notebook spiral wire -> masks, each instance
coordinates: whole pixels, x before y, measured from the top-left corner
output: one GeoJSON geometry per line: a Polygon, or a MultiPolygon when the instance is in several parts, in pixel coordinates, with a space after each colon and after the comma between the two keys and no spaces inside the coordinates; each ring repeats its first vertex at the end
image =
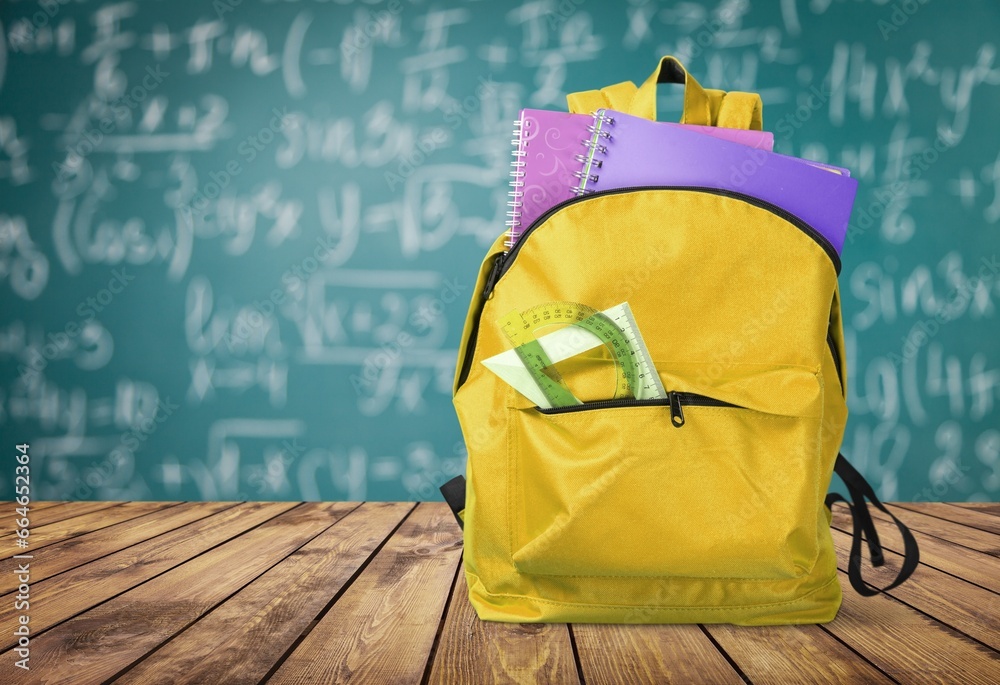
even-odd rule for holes
{"type": "Polygon", "coordinates": [[[573,176],[580,179],[580,183],[571,187],[572,192],[578,196],[594,192],[595,189],[586,187],[588,183],[596,183],[599,179],[599,174],[593,172],[603,166],[603,159],[598,159],[596,155],[606,155],[608,151],[608,144],[612,139],[612,133],[608,129],[613,127],[615,122],[613,117],[609,116],[604,110],[593,113],[594,123],[587,126],[587,130],[592,134],[590,138],[581,141],[582,145],[588,149],[587,153],[574,155],[574,159],[580,162],[584,168],[573,172],[573,176]]]}
{"type": "Polygon", "coordinates": [[[521,226],[524,189],[524,170],[525,162],[523,158],[527,153],[523,150],[522,139],[525,134],[526,122],[519,120],[514,122],[514,137],[511,141],[512,149],[512,155],[509,185],[512,189],[507,193],[509,198],[506,204],[509,209],[506,213],[507,221],[507,236],[505,240],[505,247],[509,250],[517,240],[521,226]]]}

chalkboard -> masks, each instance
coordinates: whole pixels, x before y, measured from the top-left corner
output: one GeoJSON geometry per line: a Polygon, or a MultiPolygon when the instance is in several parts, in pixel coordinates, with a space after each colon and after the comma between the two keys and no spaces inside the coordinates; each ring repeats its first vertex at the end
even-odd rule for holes
{"type": "MultiPolygon", "coordinates": [[[[0,427],[5,458],[0,475],[5,499],[14,496],[15,444],[30,444],[32,496],[37,499],[438,499],[437,485],[465,468],[465,450],[449,396],[457,346],[478,263],[504,223],[512,121],[521,107],[564,109],[566,93],[646,77],[663,54],[677,55],[705,86],[761,92],[778,151],[848,167],[861,183],[841,274],[848,353],[850,418],[843,449],[886,499],[995,500],[1000,492],[1000,327],[998,323],[1000,223],[1000,6],[995,2],[809,0],[696,2],[541,0],[525,2],[297,1],[29,2],[0,6],[0,427]]],[[[681,93],[666,86],[660,96],[661,119],[677,119],[681,93]]]]}

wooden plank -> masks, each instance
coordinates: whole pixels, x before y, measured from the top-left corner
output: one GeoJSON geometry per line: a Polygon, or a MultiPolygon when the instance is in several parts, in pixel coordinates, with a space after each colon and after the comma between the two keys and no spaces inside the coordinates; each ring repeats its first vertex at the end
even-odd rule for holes
{"type": "Polygon", "coordinates": [[[40,500],[36,501],[30,505],[32,509],[39,510],[47,508],[56,505],[65,504],[69,502],[69,500],[48,500],[44,501],[40,500]]]}
{"type": "Polygon", "coordinates": [[[951,502],[952,505],[957,506],[995,515],[1000,516],[1000,503],[990,502],[951,502]]]}
{"type": "Polygon", "coordinates": [[[368,503],[362,505],[238,592],[213,611],[115,681],[121,683],[259,683],[319,614],[413,507],[413,503],[368,503]]]}
{"type": "MultiPolygon", "coordinates": [[[[890,591],[891,595],[972,637],[1000,651],[1000,595],[925,565],[921,565],[908,581],[890,591]]],[[[863,577],[877,587],[884,587],[892,582],[902,562],[902,555],[885,550],[887,565],[874,569],[866,558],[863,562],[863,577]]],[[[833,529],[833,537],[838,556],[838,566],[846,573],[851,542],[851,536],[833,529]]]]}
{"type": "Polygon", "coordinates": [[[48,545],[146,515],[179,504],[175,502],[129,502],[112,508],[100,510],[31,529],[27,547],[23,548],[16,547],[12,544],[1,554],[0,558],[8,558],[13,555],[30,553],[48,545]]]}
{"type": "Polygon", "coordinates": [[[844,600],[836,621],[824,625],[826,629],[900,683],[951,683],[994,685],[1000,678],[1000,661],[997,654],[961,634],[883,594],[872,597],[863,597],[853,592],[842,573],[844,600]]]}
{"type": "MultiPolygon", "coordinates": [[[[31,668],[51,682],[90,683],[111,678],[184,628],[332,524],[338,517],[358,506],[354,503],[316,503],[286,512],[241,535],[38,636],[32,640],[31,668]]],[[[4,667],[13,668],[14,657],[4,654],[0,659],[4,667]]]]}
{"type": "Polygon", "coordinates": [[[817,625],[770,626],[752,627],[725,625],[705,625],[706,630],[753,684],[774,683],[783,685],[787,683],[891,683],[892,680],[858,656],[817,625]]]}
{"type": "MultiPolygon", "coordinates": [[[[152,539],[32,585],[32,594],[37,599],[31,602],[31,624],[36,634],[178,565],[294,507],[297,503],[248,503],[239,505],[152,539]]],[[[14,610],[13,594],[0,597],[0,649],[9,649],[14,643],[12,636],[17,614],[14,610]]],[[[44,566],[42,557],[33,561],[44,566]]]]}
{"type": "Polygon", "coordinates": [[[923,502],[921,503],[896,503],[896,506],[930,515],[939,518],[1000,535],[1000,518],[971,508],[958,507],[948,503],[934,502],[923,502]]]}
{"type": "MultiPolygon", "coordinates": [[[[94,502],[69,502],[47,507],[40,511],[29,511],[30,530],[60,521],[98,511],[120,506],[124,502],[96,501],[94,502]]],[[[9,532],[5,535],[0,536],[0,544],[7,544],[2,541],[13,536],[13,532],[9,532]]]]}
{"type": "MultiPolygon", "coordinates": [[[[1000,592],[1000,573],[997,573],[997,561],[995,557],[957,545],[952,544],[919,531],[912,531],[920,549],[920,562],[982,586],[996,592],[1000,592]]],[[[880,522],[877,529],[883,548],[902,553],[903,549],[901,538],[894,525],[880,522]]],[[[833,527],[848,533],[852,530],[849,510],[842,503],[833,506],[833,527]]]]}
{"type": "MultiPolygon", "coordinates": [[[[35,558],[31,571],[31,580],[35,583],[81,565],[111,554],[236,505],[234,502],[220,502],[204,503],[193,502],[159,510],[153,513],[53,544],[32,554],[35,558]]],[[[0,561],[0,595],[15,591],[18,585],[17,577],[13,572],[20,561],[10,558],[0,561]]]]}
{"type": "Polygon", "coordinates": [[[596,683],[744,683],[744,681],[699,625],[637,625],[573,624],[573,630],[584,679],[587,684],[596,683]]]}
{"type": "MultiPolygon", "coordinates": [[[[1000,556],[1000,535],[995,534],[931,516],[927,514],[894,505],[887,505],[894,515],[911,529],[939,538],[951,543],[956,544],[994,556],[1000,556]]],[[[880,511],[875,510],[872,515],[880,520],[891,524],[890,518],[880,511]]]]}
{"type": "Polygon", "coordinates": [[[451,512],[445,503],[420,503],[365,570],[278,669],[269,684],[358,682],[420,683],[461,554],[462,535],[451,512]]]}
{"type": "MultiPolygon", "coordinates": [[[[15,530],[15,520],[22,517],[16,512],[20,507],[14,500],[8,500],[4,501],[0,501],[0,537],[6,536],[15,530]]],[[[30,502],[28,508],[29,519],[33,517],[34,513],[48,508],[53,506],[65,504],[68,502],[56,501],[39,501],[37,502],[30,502]]]]}
{"type": "MultiPolygon", "coordinates": [[[[435,685],[494,683],[578,683],[579,679],[567,624],[524,624],[480,621],[469,601],[467,584],[463,573],[459,569],[453,588],[439,642],[431,668],[429,683],[435,685]]],[[[578,632],[584,626],[575,626],[578,632]]]]}

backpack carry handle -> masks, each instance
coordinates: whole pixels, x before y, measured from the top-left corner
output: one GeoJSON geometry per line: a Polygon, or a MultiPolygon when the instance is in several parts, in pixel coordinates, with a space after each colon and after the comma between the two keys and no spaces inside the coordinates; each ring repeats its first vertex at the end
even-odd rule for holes
{"type": "Polygon", "coordinates": [[[671,56],[664,56],[654,71],[638,89],[630,80],[598,90],[585,91],[569,94],[567,98],[569,111],[573,113],[591,113],[601,108],[608,108],[656,121],[656,90],[659,83],[683,84],[685,88],[683,112],[680,123],[754,130],[762,130],[762,102],[759,94],[734,91],[730,92],[714,89],[705,89],[685,69],[679,60],[671,56]]]}

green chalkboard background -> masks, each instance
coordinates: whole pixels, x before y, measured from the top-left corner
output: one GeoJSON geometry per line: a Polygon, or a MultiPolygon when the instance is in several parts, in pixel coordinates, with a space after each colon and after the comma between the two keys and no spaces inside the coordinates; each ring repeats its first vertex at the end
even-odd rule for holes
{"type": "MultiPolygon", "coordinates": [[[[706,86],[760,92],[779,151],[848,167],[862,181],[841,277],[849,353],[850,420],[843,449],[887,499],[993,500],[1000,494],[1000,329],[998,325],[1000,229],[1000,6],[995,2],[618,2],[575,0],[524,2],[175,1],[167,2],[4,2],[0,9],[0,330],[0,495],[13,496],[14,444],[30,443],[33,497],[61,499],[437,499],[436,485],[464,468],[465,451],[449,397],[455,354],[474,274],[485,248],[503,227],[512,122],[521,107],[565,108],[565,93],[647,76],[661,54],[675,54],[706,86]],[[452,288],[460,299],[423,324],[414,318],[452,288]],[[415,340],[402,350],[389,345],[402,330],[415,340]]],[[[677,118],[681,93],[666,87],[661,94],[661,119],[677,118]]]]}

